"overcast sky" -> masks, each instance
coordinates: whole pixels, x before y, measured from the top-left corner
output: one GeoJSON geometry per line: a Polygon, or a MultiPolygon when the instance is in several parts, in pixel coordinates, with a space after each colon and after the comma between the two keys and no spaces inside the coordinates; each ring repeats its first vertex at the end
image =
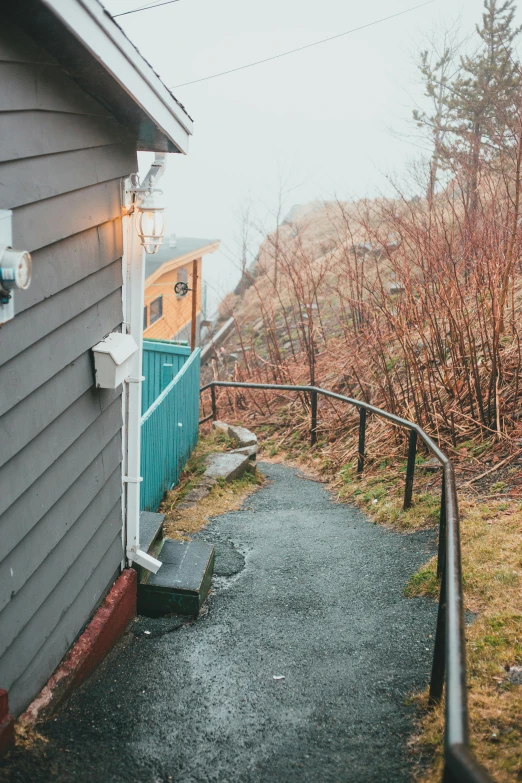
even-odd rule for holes
{"type": "MultiPolygon", "coordinates": [[[[387,175],[403,175],[412,159],[422,154],[414,139],[397,138],[390,130],[406,132],[413,107],[422,101],[422,90],[413,59],[433,28],[459,20],[463,31],[469,33],[481,18],[482,0],[439,0],[406,14],[310,49],[226,76],[183,87],[177,85],[292,49],[416,6],[416,0],[374,0],[364,3],[352,0],[180,0],[175,3],[117,18],[120,25],[196,121],[188,156],[169,155],[168,170],[162,182],[167,206],[168,231],[180,235],[222,239],[222,250],[206,259],[204,274],[213,304],[239,279],[234,259],[237,253],[241,206],[249,200],[267,228],[272,228],[269,215],[277,210],[279,181],[286,183],[285,208],[338,194],[343,198],[371,197],[387,189],[387,175]]],[[[144,6],[148,0],[103,0],[112,14],[144,6]]],[[[146,172],[151,156],[144,154],[139,164],[146,172]]]]}

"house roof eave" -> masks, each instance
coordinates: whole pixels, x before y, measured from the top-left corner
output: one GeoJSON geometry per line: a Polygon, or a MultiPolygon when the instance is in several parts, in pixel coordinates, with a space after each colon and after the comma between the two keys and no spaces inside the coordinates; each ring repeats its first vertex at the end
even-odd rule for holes
{"type": "Polygon", "coordinates": [[[166,261],[145,279],[145,287],[152,285],[155,281],[165,274],[174,270],[194,260],[215,252],[220,247],[220,239],[215,241],[168,261],[166,261]]]}
{"type": "Polygon", "coordinates": [[[17,22],[43,47],[49,51],[81,86],[109,109],[120,122],[133,130],[137,138],[138,149],[162,152],[187,152],[189,136],[193,133],[193,120],[118,25],[97,0],[20,0],[11,8],[17,22]]]}

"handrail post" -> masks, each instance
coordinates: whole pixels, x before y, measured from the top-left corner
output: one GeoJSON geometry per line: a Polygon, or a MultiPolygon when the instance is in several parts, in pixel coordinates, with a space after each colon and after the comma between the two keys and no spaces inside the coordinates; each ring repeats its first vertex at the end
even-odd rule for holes
{"type": "Polygon", "coordinates": [[[417,439],[417,432],[414,428],[410,430],[408,449],[407,463],[403,510],[408,510],[411,506],[415,466],[417,439]]]}
{"type": "Polygon", "coordinates": [[[442,479],[440,515],[438,545],[437,568],[437,577],[440,579],[444,570],[443,565],[445,557],[446,543],[446,481],[444,473],[442,479]]]}
{"type": "Polygon", "coordinates": [[[443,560],[442,575],[440,587],[437,621],[435,639],[428,704],[431,706],[438,704],[442,698],[446,664],[446,570],[445,563],[443,560]]]}
{"type": "Polygon", "coordinates": [[[312,448],[316,444],[317,438],[317,392],[313,390],[310,394],[311,400],[311,421],[310,440],[312,448]]]}
{"type": "Polygon", "coordinates": [[[216,398],[215,387],[211,385],[211,394],[212,416],[212,420],[215,421],[217,420],[217,411],[216,398]]]}
{"type": "Polygon", "coordinates": [[[366,417],[366,408],[360,406],[359,413],[359,431],[358,450],[357,473],[361,474],[364,468],[365,454],[366,417]]]}

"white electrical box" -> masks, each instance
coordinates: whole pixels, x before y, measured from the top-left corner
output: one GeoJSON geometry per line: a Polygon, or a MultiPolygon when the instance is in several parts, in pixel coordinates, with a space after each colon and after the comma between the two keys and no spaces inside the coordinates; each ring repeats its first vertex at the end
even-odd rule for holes
{"type": "Polygon", "coordinates": [[[92,348],[94,356],[95,376],[95,387],[115,389],[130,375],[130,359],[139,348],[132,336],[114,332],[110,334],[103,340],[92,348]]]}

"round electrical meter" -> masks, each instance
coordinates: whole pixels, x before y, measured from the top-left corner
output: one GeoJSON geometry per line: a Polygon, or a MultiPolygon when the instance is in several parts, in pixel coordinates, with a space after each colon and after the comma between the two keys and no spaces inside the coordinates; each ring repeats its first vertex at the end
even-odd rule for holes
{"type": "Polygon", "coordinates": [[[3,288],[8,289],[13,289],[26,290],[30,286],[32,275],[32,261],[30,253],[26,251],[18,251],[11,248],[6,248],[0,260],[0,280],[3,288]]]}

